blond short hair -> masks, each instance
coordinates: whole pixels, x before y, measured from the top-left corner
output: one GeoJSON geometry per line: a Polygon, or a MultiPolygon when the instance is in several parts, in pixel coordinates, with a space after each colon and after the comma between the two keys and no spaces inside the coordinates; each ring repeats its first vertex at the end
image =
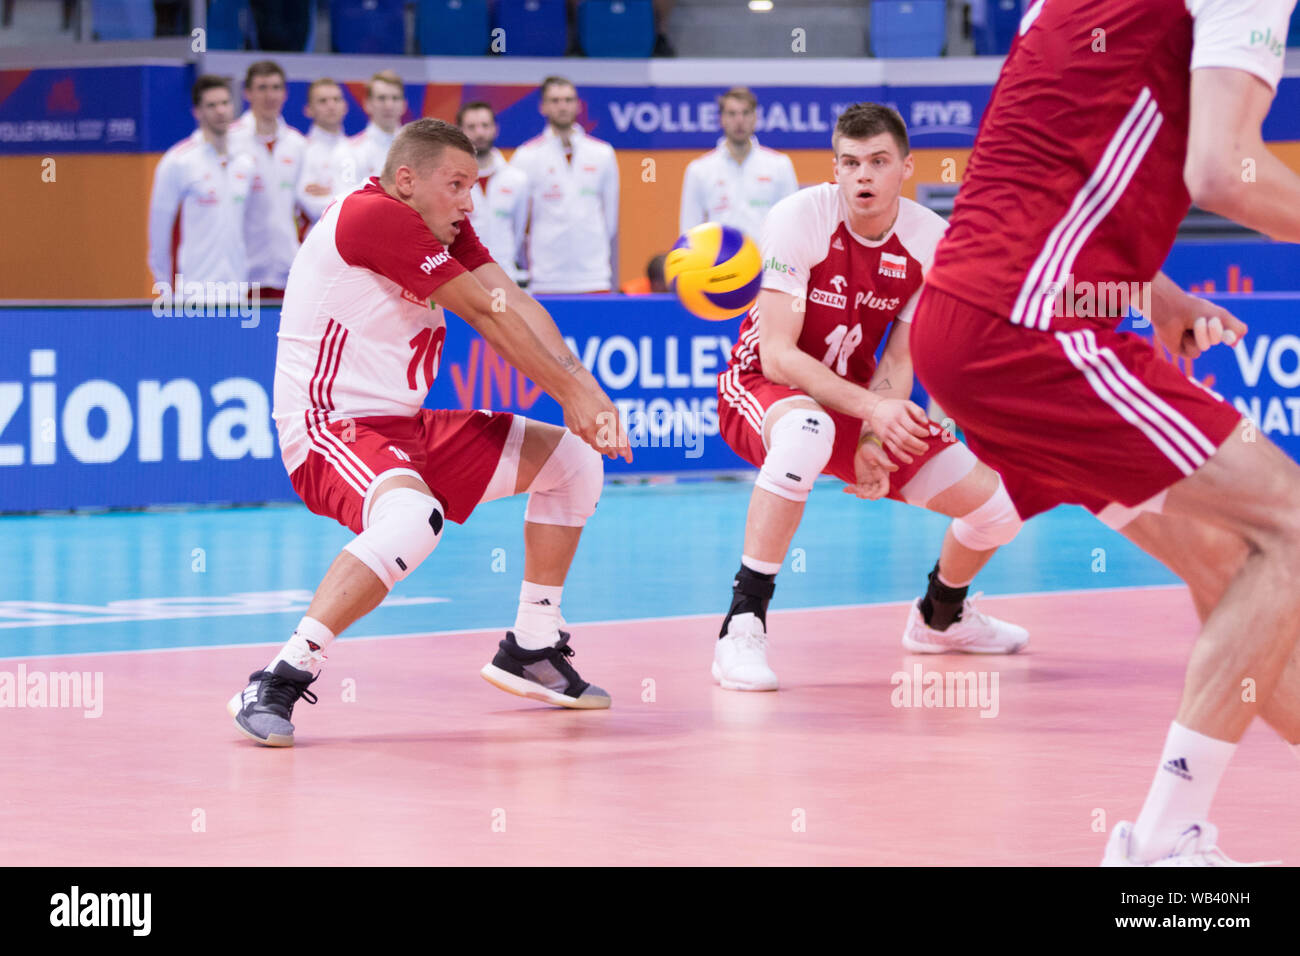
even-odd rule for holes
{"type": "Polygon", "coordinates": [[[419,170],[427,168],[438,160],[444,150],[449,147],[459,149],[474,157],[474,149],[469,139],[459,127],[441,120],[426,117],[413,121],[400,129],[389,149],[380,179],[386,184],[393,184],[397,167],[406,166],[419,170]]]}

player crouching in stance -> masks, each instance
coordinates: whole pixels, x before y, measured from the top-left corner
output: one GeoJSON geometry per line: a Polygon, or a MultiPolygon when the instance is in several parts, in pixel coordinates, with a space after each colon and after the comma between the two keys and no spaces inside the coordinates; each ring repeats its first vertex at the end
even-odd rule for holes
{"type": "Polygon", "coordinates": [[[850,483],[846,491],[865,498],[889,497],[954,517],[924,597],[913,603],[903,637],[904,648],[917,653],[1013,653],[1027,644],[1028,631],[981,613],[967,595],[969,584],[999,546],[1012,540],[1022,524],[998,476],[907,399],[913,385],[907,328],[934,250],[945,227],[943,218],[900,195],[901,184],[914,170],[905,127],[897,112],[877,104],[857,104],[841,113],[833,137],[835,182],[807,188],[777,203],[765,220],[760,244],[765,266],[761,293],[743,323],[728,368],[719,377],[719,429],[738,455],[760,468],[749,507],[741,566],[716,648],[712,675],[726,690],[775,691],[779,680],[766,661],[766,610],[780,568],[817,475],[826,473],[850,483]],[[873,356],[889,332],[879,366],[873,356]]]}
{"type": "Polygon", "coordinates": [[[243,734],[270,747],[293,745],[292,707],[301,696],[315,704],[309,685],[317,678],[325,652],[338,634],[373,609],[437,547],[446,520],[463,523],[479,502],[526,492],[524,579],[516,621],[482,676],[504,690],[569,708],[606,708],[609,694],[582,680],[567,660],[573,655],[560,613],[561,590],[585,521],[593,513],[603,484],[602,452],[631,458],[612,403],[568,349],[546,311],[515,285],[479,242],[468,220],[477,169],[472,146],[459,128],[423,118],[404,127],[391,145],[382,175],[328,207],[296,256],[287,282],[280,330],[273,404],[282,455],[295,489],[311,511],[334,518],[357,534],[332,563],[290,641],[228,706],[243,734]],[[461,316],[499,353],[561,403],[569,431],[504,413],[421,408],[438,368],[446,333],[443,306],[461,316]]]}

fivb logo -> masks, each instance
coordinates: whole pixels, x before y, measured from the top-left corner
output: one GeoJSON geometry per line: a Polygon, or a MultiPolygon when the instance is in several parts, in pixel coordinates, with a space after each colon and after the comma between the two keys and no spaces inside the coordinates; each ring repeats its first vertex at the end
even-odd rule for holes
{"type": "Polygon", "coordinates": [[[151,930],[151,893],[81,893],[78,886],[73,885],[69,893],[56,893],[51,898],[50,925],[56,927],[131,927],[135,936],[148,936],[151,930]]]}
{"type": "Polygon", "coordinates": [[[441,265],[450,260],[450,254],[445,251],[439,253],[435,256],[426,256],[419,268],[427,275],[431,275],[433,271],[441,265]]]}

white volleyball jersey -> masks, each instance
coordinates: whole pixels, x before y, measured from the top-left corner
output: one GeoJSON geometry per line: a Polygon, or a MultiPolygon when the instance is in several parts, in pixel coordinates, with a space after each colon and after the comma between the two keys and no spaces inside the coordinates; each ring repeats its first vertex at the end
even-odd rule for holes
{"type": "Polygon", "coordinates": [[[315,223],[338,192],[335,182],[336,159],[335,153],[347,139],[342,133],[328,133],[314,124],[307,133],[302,172],[299,178],[297,193],[297,202],[309,222],[315,223]],[[330,191],[325,195],[309,195],[305,188],[310,185],[320,186],[330,191]]]}
{"type": "Polygon", "coordinates": [[[246,282],[248,274],[244,229],[247,201],[254,175],[253,159],[234,150],[219,154],[199,130],[166,151],[155,170],[150,203],[148,234],[148,264],[155,282],[172,285],[176,273],[184,275],[187,282],[246,282]]]}
{"type": "Polygon", "coordinates": [[[614,149],[607,143],[591,136],[575,125],[571,130],[571,157],[566,159],[562,142],[548,124],[544,133],[518,147],[510,163],[528,178],[530,221],[527,245],[531,293],[581,293],[613,289],[611,246],[618,229],[619,175],[614,149]]]}
{"type": "Polygon", "coordinates": [[[467,220],[449,249],[436,240],[415,209],[386,193],[376,180],[331,203],[305,240],[290,272],[280,319],[274,388],[273,411],[285,466],[292,474],[314,447],[329,455],[324,426],[342,419],[381,416],[413,416],[421,408],[438,371],[446,329],[443,310],[431,304],[430,297],[441,284],[492,260],[467,220]]]}
{"type": "Polygon", "coordinates": [[[527,178],[521,171],[507,164],[500,150],[492,149],[491,154],[493,164],[486,173],[482,170],[471,191],[474,208],[470,218],[476,232],[492,256],[517,283],[526,278],[526,272],[518,266],[526,233],[528,210],[527,178]],[[486,179],[486,189],[481,187],[486,179]]]}
{"type": "Polygon", "coordinates": [[[760,146],[756,139],[751,140],[751,148],[742,163],[736,163],[723,137],[715,149],[688,164],[683,183],[679,224],[681,234],[704,222],[715,222],[736,228],[755,239],[759,236],[762,223],[768,212],[778,201],[797,191],[798,184],[792,161],[785,154],[760,146]]]}
{"type": "Polygon", "coordinates": [[[231,126],[229,134],[232,148],[248,153],[255,162],[255,175],[249,197],[245,228],[250,281],[283,290],[292,261],[299,247],[297,207],[297,192],[306,146],[305,136],[277,116],[277,131],[268,138],[256,133],[256,121],[251,112],[247,112],[231,126]]]}
{"type": "Polygon", "coordinates": [[[341,192],[350,191],[366,184],[370,178],[379,176],[382,172],[388,151],[398,131],[386,133],[371,121],[362,132],[346,139],[342,148],[334,153],[335,164],[334,175],[337,188],[341,192]]]}

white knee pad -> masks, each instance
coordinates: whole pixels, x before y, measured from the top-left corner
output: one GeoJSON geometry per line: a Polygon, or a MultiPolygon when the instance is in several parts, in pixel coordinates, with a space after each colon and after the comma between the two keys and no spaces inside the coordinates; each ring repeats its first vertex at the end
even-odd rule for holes
{"type": "Polygon", "coordinates": [[[835,425],[829,414],[822,410],[796,408],[783,415],[771,429],[769,447],[756,482],[757,487],[792,501],[806,501],[815,481],[827,464],[831,456],[835,438],[835,425]]]}
{"type": "Polygon", "coordinates": [[[442,507],[436,499],[414,488],[400,487],[383,492],[371,505],[369,524],[366,530],[351,541],[344,549],[364,563],[389,589],[407,576],[432,553],[440,538],[444,522],[442,507]]]}
{"type": "Polygon", "coordinates": [[[530,484],[525,520],[533,523],[574,527],[581,527],[595,510],[602,490],[604,477],[602,456],[572,432],[566,431],[558,444],[530,484]]]}
{"type": "Polygon", "coordinates": [[[1013,540],[1023,524],[1000,478],[998,486],[994,493],[985,503],[962,517],[953,520],[952,526],[954,537],[966,547],[976,551],[986,551],[1006,544],[1013,540]]]}

